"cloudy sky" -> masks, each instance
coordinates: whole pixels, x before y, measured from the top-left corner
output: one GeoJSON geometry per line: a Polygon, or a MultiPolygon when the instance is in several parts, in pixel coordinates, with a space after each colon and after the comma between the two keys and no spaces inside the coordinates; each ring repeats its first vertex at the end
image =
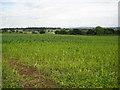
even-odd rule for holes
{"type": "Polygon", "coordinates": [[[39,27],[43,26],[50,27],[81,27],[88,26],[86,27],[99,26],[107,27],[112,26],[118,26],[118,1],[120,0],[0,0],[0,27],[39,27]]]}

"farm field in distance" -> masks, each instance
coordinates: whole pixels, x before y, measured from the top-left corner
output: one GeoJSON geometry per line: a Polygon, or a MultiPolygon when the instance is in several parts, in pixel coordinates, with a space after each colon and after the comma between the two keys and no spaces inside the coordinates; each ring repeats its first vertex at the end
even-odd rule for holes
{"type": "Polygon", "coordinates": [[[67,35],[62,35],[46,34],[40,35],[42,34],[2,34],[2,61],[3,69],[2,67],[3,73],[2,79],[3,83],[3,88],[42,88],[46,87],[55,88],[53,87],[60,88],[117,88],[119,87],[118,82],[118,36],[99,36],[67,35]],[[22,72],[23,69],[30,70],[29,73],[22,72]],[[33,74],[30,72],[32,72],[36,75],[31,75],[33,74]],[[44,78],[39,78],[39,77],[43,77],[44,78]],[[50,83],[46,82],[49,81],[50,83]]]}

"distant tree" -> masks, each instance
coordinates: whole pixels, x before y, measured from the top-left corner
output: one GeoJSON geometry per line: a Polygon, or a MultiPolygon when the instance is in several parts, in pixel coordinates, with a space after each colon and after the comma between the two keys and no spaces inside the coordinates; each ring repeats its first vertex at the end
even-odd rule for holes
{"type": "Polygon", "coordinates": [[[40,30],[39,33],[41,34],[45,34],[45,31],[44,30],[40,30]]]}
{"type": "Polygon", "coordinates": [[[8,30],[2,30],[2,33],[4,33],[8,32],[8,30]]]}
{"type": "Polygon", "coordinates": [[[88,35],[95,35],[95,31],[93,29],[89,29],[87,32],[88,35]]]}
{"type": "Polygon", "coordinates": [[[67,31],[63,29],[63,30],[60,31],[60,34],[67,34],[67,31]]]}
{"type": "Polygon", "coordinates": [[[15,30],[13,29],[9,30],[12,32],[15,32],[15,30]]]}
{"type": "Polygon", "coordinates": [[[9,29],[7,28],[3,28],[2,31],[2,33],[4,33],[8,32],[9,29]]]}
{"type": "Polygon", "coordinates": [[[18,30],[16,30],[16,33],[18,33],[18,30]]]}
{"type": "Polygon", "coordinates": [[[60,31],[56,30],[55,33],[55,34],[59,34],[60,31]]]}
{"type": "Polygon", "coordinates": [[[32,31],[32,34],[39,34],[35,31],[32,31]]]}
{"type": "Polygon", "coordinates": [[[103,28],[99,26],[97,26],[94,31],[95,31],[95,34],[98,35],[103,35],[104,33],[104,28],[103,28]]]}
{"type": "Polygon", "coordinates": [[[74,35],[81,35],[82,33],[82,31],[78,29],[75,29],[71,30],[67,33],[74,35]]]}
{"type": "Polygon", "coordinates": [[[8,30],[8,33],[12,33],[11,29],[9,32],[8,30]]]}
{"type": "Polygon", "coordinates": [[[118,30],[114,30],[114,34],[119,35],[120,35],[120,29],[116,29],[118,30]]]}
{"type": "Polygon", "coordinates": [[[87,35],[87,30],[81,30],[81,35],[87,35]]]}
{"type": "Polygon", "coordinates": [[[19,31],[19,33],[24,33],[21,31],[19,31]]]}
{"type": "Polygon", "coordinates": [[[59,31],[58,30],[54,32],[56,33],[54,34],[67,34],[67,31],[63,29],[59,31]]]}
{"type": "Polygon", "coordinates": [[[104,31],[105,34],[114,34],[114,29],[110,28],[105,28],[104,31]]]}

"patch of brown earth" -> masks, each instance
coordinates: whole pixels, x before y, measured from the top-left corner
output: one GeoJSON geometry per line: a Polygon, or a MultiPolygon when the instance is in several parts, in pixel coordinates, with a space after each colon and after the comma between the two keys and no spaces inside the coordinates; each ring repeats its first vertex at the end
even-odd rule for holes
{"type": "Polygon", "coordinates": [[[23,84],[24,88],[36,88],[34,87],[43,88],[52,88],[58,86],[58,84],[48,79],[45,78],[49,78],[49,76],[42,73],[39,73],[35,68],[23,65],[20,64],[19,60],[9,60],[10,65],[12,66],[18,71],[19,75],[22,75],[24,79],[24,80],[23,84]]]}

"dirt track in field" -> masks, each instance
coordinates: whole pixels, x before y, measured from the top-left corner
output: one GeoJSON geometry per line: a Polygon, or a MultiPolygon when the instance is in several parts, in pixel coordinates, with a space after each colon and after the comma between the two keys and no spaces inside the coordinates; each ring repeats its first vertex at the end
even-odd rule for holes
{"type": "Polygon", "coordinates": [[[35,87],[40,88],[54,88],[58,86],[58,83],[52,82],[54,81],[49,80],[49,76],[42,73],[39,73],[35,68],[27,66],[21,65],[19,62],[19,60],[9,60],[9,64],[13,67],[16,69],[14,70],[17,70],[20,76],[21,74],[23,78],[23,82],[22,83],[24,88],[37,88],[35,87]]]}

